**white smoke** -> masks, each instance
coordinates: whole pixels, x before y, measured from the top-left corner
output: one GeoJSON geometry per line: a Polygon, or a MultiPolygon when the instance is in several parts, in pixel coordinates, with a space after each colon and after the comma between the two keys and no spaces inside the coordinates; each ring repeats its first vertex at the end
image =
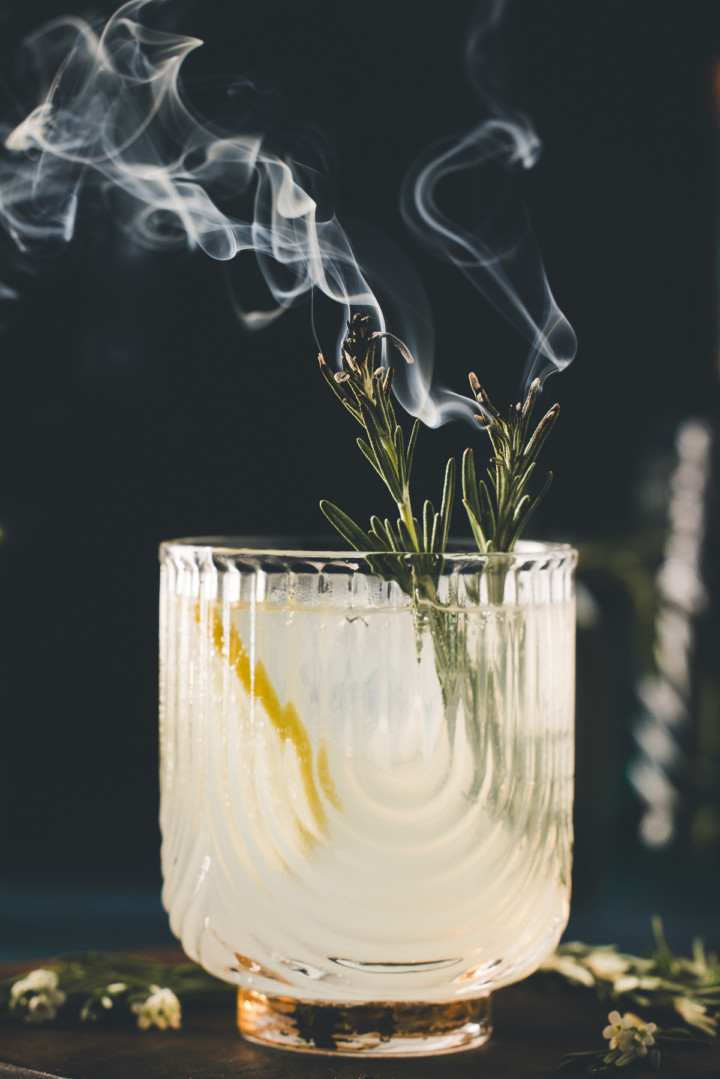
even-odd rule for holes
{"type": "MultiPolygon", "coordinates": [[[[352,307],[373,313],[381,329],[388,328],[406,341],[416,361],[395,383],[402,405],[433,427],[454,415],[472,416],[478,409],[468,398],[431,386],[434,336],[427,297],[407,259],[388,241],[369,230],[352,235],[360,250],[359,259],[343,226],[312,190],[312,171],[272,151],[263,133],[222,132],[194,112],[183,92],[181,69],[184,59],[202,44],[198,39],[149,28],[140,21],[144,8],[164,5],[167,0],[129,0],[99,30],[73,16],[54,20],[29,37],[24,44],[39,82],[35,107],[17,125],[0,129],[6,152],[0,156],[0,222],[22,252],[72,240],[85,206],[98,200],[135,242],[153,250],[189,245],[222,262],[248,251],[254,253],[272,300],[267,310],[248,310],[236,299],[237,314],[248,329],[259,329],[316,291],[341,305],[347,315],[352,307]]],[[[536,138],[518,123],[494,117],[460,141],[432,151],[415,168],[404,193],[403,212],[415,235],[439,254],[449,257],[533,341],[533,370],[541,356],[557,369],[569,362],[572,332],[552,300],[536,249],[527,231],[509,242],[488,210],[481,234],[467,237],[440,211],[436,185],[452,171],[514,156],[529,164],[535,152],[536,138]],[[531,298],[521,302],[515,282],[522,266],[531,298]],[[545,303],[541,319],[534,314],[545,303]]],[[[470,52],[485,35],[476,33],[470,52]]]]}
{"type": "Polygon", "coordinates": [[[416,238],[433,253],[452,262],[531,345],[525,372],[525,389],[533,379],[565,368],[574,358],[577,346],[574,332],[554,300],[524,206],[514,190],[512,172],[533,167],[540,153],[540,141],[529,120],[503,103],[497,48],[497,32],[504,8],[504,0],[491,0],[480,7],[468,41],[466,58],[469,77],[489,116],[472,130],[458,139],[447,139],[429,148],[416,162],[407,177],[401,195],[401,209],[406,222],[416,238]],[[473,176],[476,187],[475,201],[482,214],[472,229],[460,224],[442,206],[442,182],[465,171],[473,176]]]}
{"type": "Polygon", "coordinates": [[[219,134],[194,114],[184,100],[180,79],[182,62],[202,41],[145,27],[137,20],[145,7],[164,0],[129,0],[98,32],[79,18],[62,18],[47,24],[24,42],[42,76],[42,99],[20,124],[2,132],[7,154],[0,159],[0,221],[22,252],[53,241],[70,242],[84,195],[99,191],[137,242],[153,250],[187,244],[218,260],[229,260],[245,250],[254,252],[277,308],[272,312],[240,312],[247,327],[257,327],[317,289],[349,310],[350,305],[370,308],[382,323],[379,303],[358,265],[346,235],[333,214],[322,215],[314,198],[300,183],[297,167],[268,150],[261,134],[219,134]],[[221,210],[222,201],[244,196],[251,202],[252,213],[245,219],[221,210]]]}

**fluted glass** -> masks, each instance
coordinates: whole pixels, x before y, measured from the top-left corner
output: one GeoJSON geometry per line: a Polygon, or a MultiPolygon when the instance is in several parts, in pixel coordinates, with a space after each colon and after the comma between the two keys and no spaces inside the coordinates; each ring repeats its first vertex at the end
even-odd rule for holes
{"type": "Polygon", "coordinates": [[[489,1032],[487,1008],[466,1007],[532,972],[556,946],[568,916],[573,762],[574,647],[573,550],[564,546],[524,544],[512,556],[447,555],[435,600],[414,606],[398,586],[375,575],[362,555],[252,549],[221,540],[166,543],[161,550],[161,817],[165,907],[188,955],[241,990],[239,1023],[249,1037],[298,1047],[377,1052],[441,1051],[481,1042],[489,1032]],[[424,1007],[459,1009],[463,1036],[433,1036],[424,1007]],[[345,1016],[334,1031],[302,1020],[304,1004],[345,1016]],[[346,1016],[382,1005],[391,1033],[367,1013],[362,1036],[346,1016]],[[404,1006],[417,1011],[409,1018],[402,1036],[404,1006]]]}

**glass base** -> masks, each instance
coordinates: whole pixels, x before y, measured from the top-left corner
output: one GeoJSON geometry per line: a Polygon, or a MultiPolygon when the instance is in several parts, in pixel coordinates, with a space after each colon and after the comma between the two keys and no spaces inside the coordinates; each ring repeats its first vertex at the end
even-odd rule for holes
{"type": "Polygon", "coordinates": [[[305,1003],[285,997],[269,996],[254,991],[238,989],[237,1021],[240,1033],[250,1041],[302,1051],[339,1053],[360,1056],[408,1056],[454,1052],[477,1047],[486,1042],[492,1032],[490,995],[449,1003],[380,1003],[356,1005],[352,1004],[305,1003]]]}

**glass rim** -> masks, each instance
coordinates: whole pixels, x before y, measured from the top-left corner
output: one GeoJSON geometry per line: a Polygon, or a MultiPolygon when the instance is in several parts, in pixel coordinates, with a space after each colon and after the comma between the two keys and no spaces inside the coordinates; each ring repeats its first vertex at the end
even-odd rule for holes
{"type": "Polygon", "coordinates": [[[345,547],[332,547],[327,537],[318,538],[318,544],[308,545],[305,537],[249,536],[208,536],[182,538],[164,541],[160,544],[159,553],[161,560],[172,551],[248,559],[263,558],[286,563],[289,569],[294,563],[317,562],[340,565],[379,557],[390,557],[408,559],[428,557],[442,557],[448,567],[466,566],[469,561],[483,564],[512,561],[531,562],[554,558],[561,562],[566,559],[577,560],[577,550],[569,543],[519,540],[511,552],[491,552],[484,554],[473,548],[471,538],[455,541],[447,552],[430,555],[413,552],[356,550],[345,547]]]}

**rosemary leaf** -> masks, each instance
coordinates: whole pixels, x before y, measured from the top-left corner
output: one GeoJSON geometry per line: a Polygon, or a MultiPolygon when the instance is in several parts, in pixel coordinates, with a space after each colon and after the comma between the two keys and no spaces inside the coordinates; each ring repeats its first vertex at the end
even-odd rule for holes
{"type": "Polygon", "coordinates": [[[400,543],[393,529],[392,523],[386,518],[384,523],[385,531],[388,539],[389,547],[392,551],[399,553],[401,552],[401,548],[400,543]]]}
{"type": "Polygon", "coordinates": [[[488,523],[488,532],[490,536],[495,536],[498,530],[496,517],[486,482],[482,479],[478,485],[478,489],[482,510],[478,517],[488,523]]]}
{"type": "Polygon", "coordinates": [[[365,532],[346,514],[335,505],[323,499],[320,503],[320,509],[333,526],[347,541],[355,549],[361,551],[371,549],[382,550],[382,545],[377,543],[376,539],[365,532]]]}
{"type": "Polygon", "coordinates": [[[406,476],[409,477],[411,472],[415,447],[420,426],[420,419],[415,419],[408,442],[405,466],[406,472],[406,476]]]}
{"type": "Polygon", "coordinates": [[[472,532],[478,547],[481,551],[486,553],[490,549],[488,541],[484,534],[479,520],[467,499],[463,499],[463,505],[466,511],[472,532]]]}
{"type": "Polygon", "coordinates": [[[462,463],[462,487],[463,501],[469,514],[471,512],[478,523],[482,516],[478,495],[478,487],[474,463],[474,456],[472,448],[468,447],[463,454],[462,463]]]}
{"type": "Polygon", "coordinates": [[[516,503],[520,499],[536,468],[536,462],[533,461],[528,467],[524,473],[514,480],[511,491],[511,497],[516,503]]]}
{"type": "MultiPolygon", "coordinates": [[[[442,529],[439,549],[444,552],[447,546],[455,489],[456,466],[454,458],[450,458],[447,463],[444,480],[443,491],[440,514],[442,529]]],[[[434,531],[431,549],[435,549],[434,531]]]]}
{"type": "Polygon", "coordinates": [[[393,498],[397,502],[402,501],[403,493],[396,463],[392,459],[387,450],[382,433],[378,426],[374,415],[366,400],[360,396],[359,406],[363,421],[371,448],[377,463],[377,470],[382,477],[393,498]]]}
{"type": "Polygon", "coordinates": [[[530,502],[530,496],[525,493],[519,500],[515,506],[513,513],[512,519],[514,523],[521,519],[525,508],[530,502]]]}
{"type": "Polygon", "coordinates": [[[412,536],[406,523],[402,517],[398,517],[397,524],[398,534],[402,545],[406,552],[411,552],[418,550],[417,544],[412,536]]]}
{"type": "Polygon", "coordinates": [[[399,478],[401,486],[406,485],[408,478],[406,474],[406,461],[404,439],[403,433],[399,424],[395,426],[393,440],[397,457],[399,478]]]}
{"type": "Polygon", "coordinates": [[[426,551],[433,550],[431,542],[433,530],[433,520],[435,516],[435,511],[431,502],[426,499],[423,509],[423,546],[426,551]]]}
{"type": "Polygon", "coordinates": [[[550,433],[559,415],[559,405],[556,404],[549,410],[540,422],[524,451],[525,456],[536,458],[550,433]]]}
{"type": "Polygon", "coordinates": [[[370,446],[359,436],[356,441],[358,447],[380,477],[380,478],[384,480],[384,475],[370,446]]]}

